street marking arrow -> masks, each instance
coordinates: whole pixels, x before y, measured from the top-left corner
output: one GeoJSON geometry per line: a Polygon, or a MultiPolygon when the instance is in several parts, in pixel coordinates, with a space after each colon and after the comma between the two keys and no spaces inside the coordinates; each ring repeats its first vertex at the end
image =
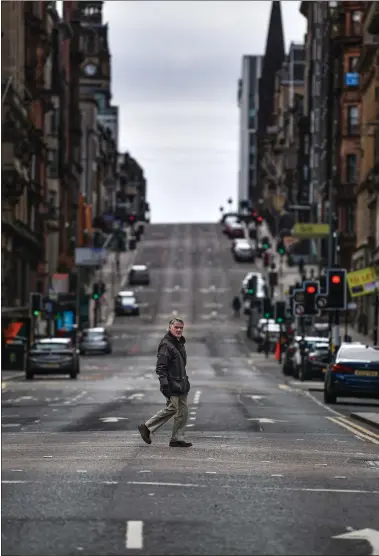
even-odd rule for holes
{"type": "Polygon", "coordinates": [[[332,537],[335,539],[349,539],[356,540],[354,539],[364,540],[368,542],[371,546],[372,550],[372,556],[379,556],[379,531],[368,528],[359,530],[355,530],[345,533],[338,535],[332,537]]]}
{"type": "Polygon", "coordinates": [[[106,418],[101,418],[100,420],[105,423],[115,423],[121,420],[128,420],[127,418],[121,417],[104,417],[106,418]]]}

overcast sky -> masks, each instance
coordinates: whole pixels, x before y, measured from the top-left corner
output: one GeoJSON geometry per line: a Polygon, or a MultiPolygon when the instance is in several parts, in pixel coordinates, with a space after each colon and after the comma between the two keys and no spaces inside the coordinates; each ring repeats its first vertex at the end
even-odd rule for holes
{"type": "MultiPolygon", "coordinates": [[[[143,166],[147,179],[152,222],[212,222],[219,218],[219,208],[229,196],[236,200],[238,163],[238,128],[237,81],[240,76],[242,54],[264,54],[271,1],[261,1],[119,1],[111,0],[104,4],[105,21],[109,23],[110,46],[112,57],[112,81],[113,103],[120,105],[120,150],[130,152],[143,166]]],[[[299,14],[299,1],[281,2],[286,46],[292,41],[303,42],[306,20],[299,14]]]]}

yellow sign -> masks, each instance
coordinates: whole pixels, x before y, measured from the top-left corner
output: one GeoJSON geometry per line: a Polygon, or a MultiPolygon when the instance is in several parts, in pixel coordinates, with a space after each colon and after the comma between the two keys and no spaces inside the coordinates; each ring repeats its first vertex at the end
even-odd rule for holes
{"type": "Polygon", "coordinates": [[[376,288],[379,288],[379,268],[367,267],[367,268],[347,273],[347,280],[349,289],[352,297],[360,297],[364,295],[370,294],[375,292],[376,288]]]}
{"type": "Polygon", "coordinates": [[[317,238],[324,237],[328,236],[329,232],[329,225],[327,224],[298,223],[297,223],[296,223],[293,230],[293,236],[300,238],[317,238]]]}

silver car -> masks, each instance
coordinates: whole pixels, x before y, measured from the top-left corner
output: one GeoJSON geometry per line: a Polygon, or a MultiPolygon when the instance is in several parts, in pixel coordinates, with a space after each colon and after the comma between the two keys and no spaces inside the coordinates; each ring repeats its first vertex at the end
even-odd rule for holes
{"type": "Polygon", "coordinates": [[[26,379],[30,380],[33,379],[35,374],[51,375],[52,374],[68,374],[72,379],[76,379],[80,371],[79,362],[79,357],[77,351],[70,338],[41,338],[33,343],[27,355],[26,366],[26,379]]]}
{"type": "Polygon", "coordinates": [[[110,338],[108,332],[102,327],[97,327],[93,328],[84,329],[79,344],[80,353],[84,355],[85,354],[97,354],[101,353],[105,354],[109,354],[112,352],[112,348],[110,338]]]}

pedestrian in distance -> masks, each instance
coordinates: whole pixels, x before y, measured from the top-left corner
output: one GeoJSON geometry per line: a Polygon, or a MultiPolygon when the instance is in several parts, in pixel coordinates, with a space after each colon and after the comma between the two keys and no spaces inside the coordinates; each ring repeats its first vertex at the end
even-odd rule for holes
{"type": "Polygon", "coordinates": [[[184,321],[178,318],[172,318],[169,323],[169,330],[162,339],[158,347],[156,370],[159,380],[161,393],[164,395],[167,401],[165,406],[144,423],[139,425],[138,429],[143,440],[148,444],[152,444],[151,435],[156,431],[173,417],[173,425],[171,438],[169,444],[170,447],[189,447],[193,444],[184,440],[184,431],[188,418],[188,413],[187,398],[190,388],[190,383],[186,372],[187,356],[185,346],[186,341],[183,335],[184,321]]]}
{"type": "Polygon", "coordinates": [[[241,302],[239,297],[237,296],[235,296],[232,303],[232,307],[234,312],[234,316],[236,317],[240,317],[241,306],[241,302]]]}

